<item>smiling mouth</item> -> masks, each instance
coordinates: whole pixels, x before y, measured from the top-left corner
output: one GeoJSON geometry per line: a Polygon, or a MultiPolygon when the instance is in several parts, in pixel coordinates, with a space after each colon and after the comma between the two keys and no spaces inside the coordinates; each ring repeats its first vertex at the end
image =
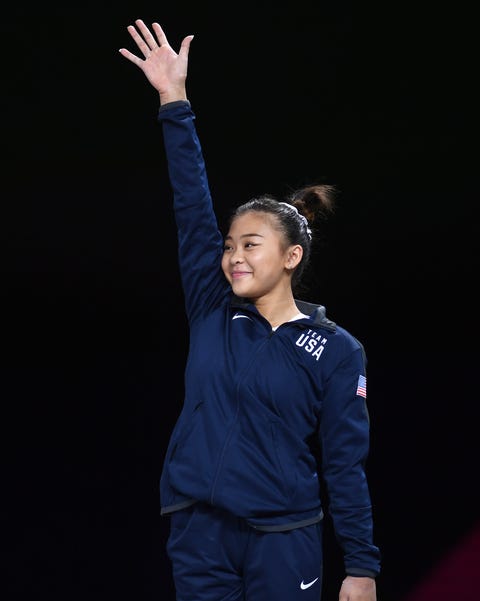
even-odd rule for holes
{"type": "Polygon", "coordinates": [[[236,272],[232,272],[231,277],[232,275],[232,279],[237,279],[243,277],[247,275],[250,275],[250,272],[240,271],[242,272],[238,271],[236,272]]]}

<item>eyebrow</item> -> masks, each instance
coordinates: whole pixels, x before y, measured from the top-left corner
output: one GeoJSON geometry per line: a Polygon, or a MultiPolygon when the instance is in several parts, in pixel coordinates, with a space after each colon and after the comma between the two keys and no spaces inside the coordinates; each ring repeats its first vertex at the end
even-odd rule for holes
{"type": "MultiPolygon", "coordinates": [[[[240,238],[253,237],[260,237],[264,238],[264,236],[260,234],[256,233],[248,233],[240,236],[240,238]]],[[[231,235],[227,235],[226,237],[225,235],[225,240],[233,239],[231,235]]]]}

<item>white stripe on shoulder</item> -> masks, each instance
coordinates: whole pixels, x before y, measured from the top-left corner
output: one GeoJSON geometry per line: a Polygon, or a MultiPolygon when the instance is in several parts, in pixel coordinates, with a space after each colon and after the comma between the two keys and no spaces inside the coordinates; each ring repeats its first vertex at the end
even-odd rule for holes
{"type": "Polygon", "coordinates": [[[251,317],[248,316],[240,313],[236,313],[232,318],[232,320],[233,320],[241,318],[245,318],[251,320],[252,320],[251,317]]]}

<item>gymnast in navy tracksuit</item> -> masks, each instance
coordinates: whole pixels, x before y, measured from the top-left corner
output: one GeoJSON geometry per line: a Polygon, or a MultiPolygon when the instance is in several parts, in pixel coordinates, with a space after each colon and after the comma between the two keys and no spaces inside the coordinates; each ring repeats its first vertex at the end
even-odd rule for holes
{"type": "Polygon", "coordinates": [[[172,562],[177,601],[265,601],[320,600],[322,584],[322,489],[324,483],[337,540],[343,551],[346,576],[341,587],[339,601],[376,601],[375,578],[380,571],[379,550],[373,543],[371,502],[364,468],[369,446],[369,424],[366,402],[365,358],[363,348],[352,335],[328,319],[322,306],[299,301],[292,294],[309,259],[314,216],[332,209],[331,187],[314,185],[295,191],[284,203],[265,195],[251,200],[234,211],[226,237],[220,233],[214,212],[204,162],[185,85],[191,36],[185,37],[177,54],[172,50],[160,25],[153,23],[151,32],[140,19],[127,28],[144,58],[121,48],[121,54],[140,68],[160,95],[159,121],[162,127],[178,229],[179,261],[190,332],[189,352],[185,376],[185,401],[168,446],[160,484],[161,512],[172,520],[166,549],[172,562]]]}

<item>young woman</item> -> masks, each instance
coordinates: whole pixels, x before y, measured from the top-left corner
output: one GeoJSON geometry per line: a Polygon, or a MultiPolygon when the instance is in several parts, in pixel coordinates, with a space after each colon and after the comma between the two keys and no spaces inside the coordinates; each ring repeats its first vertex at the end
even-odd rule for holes
{"type": "Polygon", "coordinates": [[[373,542],[371,502],[364,468],[369,446],[369,423],[366,405],[365,355],[361,343],[326,317],[324,307],[296,300],[294,290],[310,257],[313,218],[331,209],[330,187],[312,186],[296,191],[284,203],[267,196],[252,199],[234,211],[226,237],[220,233],[212,204],[202,152],[194,124],[195,116],[186,95],[188,57],[192,36],[184,37],[177,55],[157,22],[149,30],[141,19],[127,29],[144,58],[122,48],[119,53],[141,69],[160,97],[159,113],[173,194],[178,237],[180,268],[190,332],[189,354],[186,368],[184,405],[170,440],[161,477],[161,511],[172,520],[166,549],[172,562],[177,601],[265,601],[320,600],[322,584],[322,486],[325,482],[329,510],[344,558],[346,576],[340,590],[339,601],[376,601],[375,578],[380,571],[379,551],[373,542]]]}

